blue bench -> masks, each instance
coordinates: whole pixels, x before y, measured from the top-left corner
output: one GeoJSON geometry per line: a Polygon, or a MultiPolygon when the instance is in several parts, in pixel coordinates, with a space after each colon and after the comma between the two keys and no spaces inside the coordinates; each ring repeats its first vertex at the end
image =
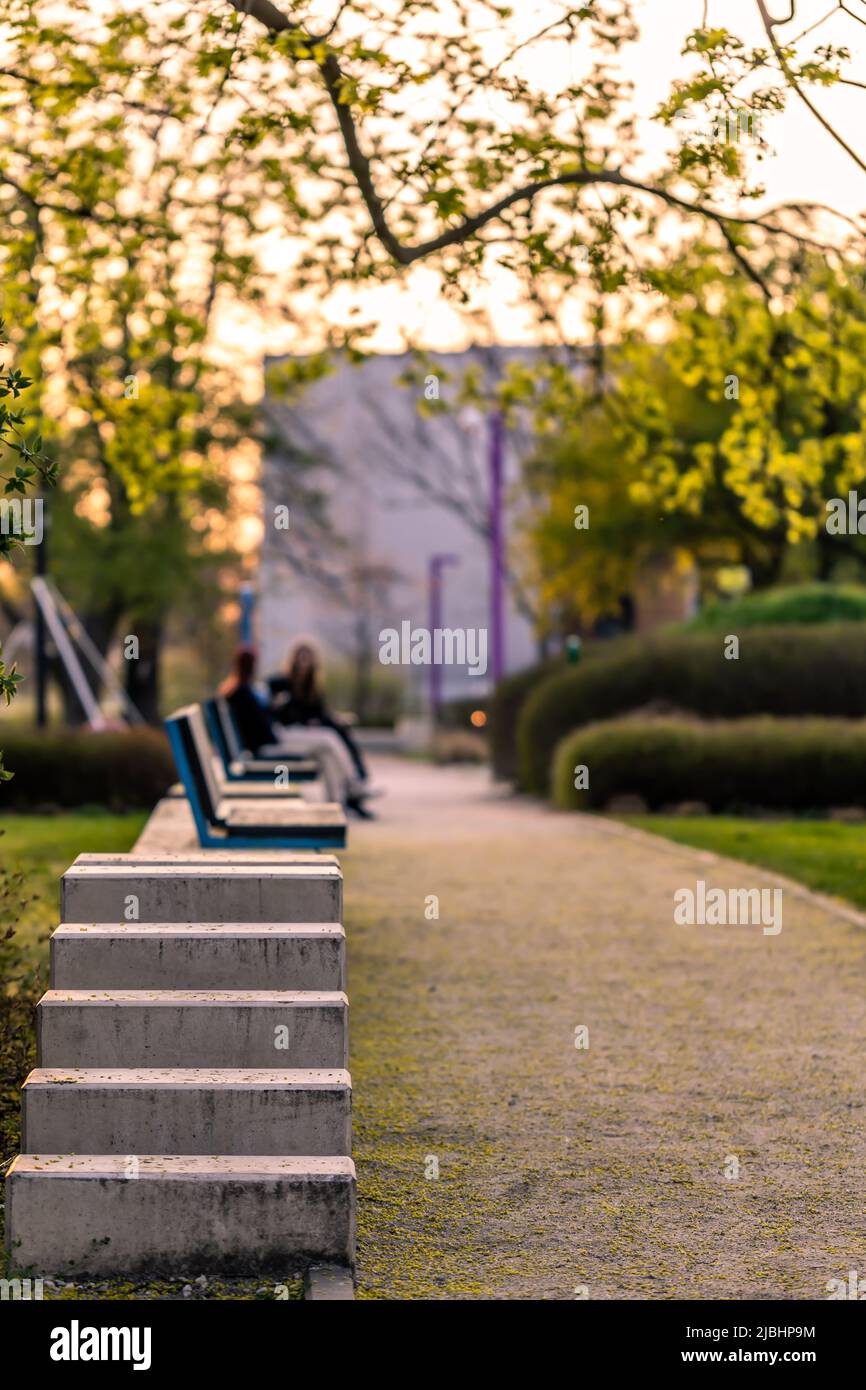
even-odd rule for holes
{"type": "Polygon", "coordinates": [[[240,802],[220,798],[212,764],[202,754],[202,738],[206,738],[200,709],[195,705],[177,711],[165,721],[178,772],[189,802],[201,846],[205,848],[270,849],[331,849],[346,846],[346,819],[342,807],[334,803],[311,803],[297,797],[279,802],[271,798],[251,799],[240,802]]]}
{"type": "Polygon", "coordinates": [[[275,767],[286,767],[289,782],[313,781],[320,775],[317,761],[296,754],[275,752],[266,757],[250,755],[247,750],[243,750],[230,707],[223,698],[206,700],[205,711],[208,727],[228,782],[273,781],[275,767]]]}

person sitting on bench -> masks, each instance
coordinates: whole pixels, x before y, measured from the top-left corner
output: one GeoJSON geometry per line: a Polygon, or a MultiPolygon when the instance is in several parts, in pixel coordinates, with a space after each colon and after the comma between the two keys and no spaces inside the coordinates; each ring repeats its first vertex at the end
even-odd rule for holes
{"type": "Polygon", "coordinates": [[[266,706],[254,689],[256,654],[251,647],[240,647],[233,658],[231,673],[219,687],[218,694],[227,701],[236,724],[241,741],[254,756],[265,753],[278,756],[281,750],[304,753],[320,763],[328,797],[362,816],[366,814],[361,801],[361,784],[345,746],[333,730],[324,728],[309,731],[300,749],[290,729],[274,724],[266,706]]]}
{"type": "Polygon", "coordinates": [[[230,675],[219,685],[217,695],[226,700],[231,710],[241,743],[254,757],[261,747],[275,743],[277,737],[265,703],[257,694],[253,685],[256,663],[256,653],[251,647],[241,646],[236,651],[232,659],[230,675]]]}
{"type": "Polygon", "coordinates": [[[359,815],[369,817],[370,813],[364,805],[365,798],[377,794],[370,784],[368,774],[361,752],[346,726],[334,718],[328,710],[321,686],[321,669],[319,656],[311,641],[302,638],[290,649],[284,674],[270,678],[268,682],[272,699],[271,716],[283,729],[302,728],[309,730],[329,730],[339,739],[351,758],[356,780],[355,794],[348,804],[359,815]]]}

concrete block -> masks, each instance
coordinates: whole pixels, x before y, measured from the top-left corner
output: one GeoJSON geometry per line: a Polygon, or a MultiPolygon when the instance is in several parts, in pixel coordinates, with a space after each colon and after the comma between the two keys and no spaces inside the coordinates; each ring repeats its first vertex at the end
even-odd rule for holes
{"type": "Polygon", "coordinates": [[[316,1262],[355,1263],[355,1174],[349,1157],[143,1156],[25,1155],[17,1157],[7,1175],[7,1241],[13,1265],[43,1276],[193,1277],[198,1274],[271,1275],[278,1279],[316,1262]]]}
{"type": "Polygon", "coordinates": [[[345,932],[339,923],[286,924],[282,923],[125,923],[119,924],[61,924],[50,938],[52,988],[63,989],[319,990],[330,991],[345,989],[345,932]]]}
{"type": "Polygon", "coordinates": [[[44,1068],[316,1068],[334,1069],[347,1067],[348,1002],[343,992],[259,991],[49,990],[37,1005],[37,1038],[38,1066],[44,1068]]]}
{"type": "Polygon", "coordinates": [[[351,1155],[351,1079],[346,1070],[178,1069],[128,1069],[112,1070],[57,1068],[31,1070],[22,1089],[23,1149],[29,1153],[121,1154],[324,1155],[351,1155]]]}
{"type": "Polygon", "coordinates": [[[80,853],[74,862],[74,867],[105,866],[118,866],[126,868],[131,866],[182,865],[197,867],[228,864],[235,865],[241,862],[245,864],[333,866],[339,868],[338,856],[321,852],[296,850],[291,851],[257,850],[244,851],[241,856],[236,850],[180,850],[132,851],[124,853],[80,853]]]}
{"type": "Polygon", "coordinates": [[[63,923],[105,923],[135,920],[150,922],[338,922],[342,920],[342,872],[332,859],[278,863],[231,859],[181,864],[142,861],[131,857],[128,863],[76,863],[63,875],[61,897],[63,923]]]}

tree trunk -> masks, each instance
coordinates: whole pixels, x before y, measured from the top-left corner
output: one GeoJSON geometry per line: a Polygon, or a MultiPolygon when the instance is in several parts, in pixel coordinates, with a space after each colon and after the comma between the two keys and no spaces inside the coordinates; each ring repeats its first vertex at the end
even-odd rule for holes
{"type": "Polygon", "coordinates": [[[161,669],[160,664],[163,627],[161,621],[139,621],[131,625],[135,631],[125,636],[122,644],[126,670],[125,688],[128,696],[148,724],[161,726],[161,715],[159,706],[161,669]],[[129,640],[134,637],[138,648],[129,640]]]}

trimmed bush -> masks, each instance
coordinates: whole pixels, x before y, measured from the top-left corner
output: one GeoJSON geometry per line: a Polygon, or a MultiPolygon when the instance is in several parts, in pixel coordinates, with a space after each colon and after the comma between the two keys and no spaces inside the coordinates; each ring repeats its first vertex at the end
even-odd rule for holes
{"type": "Polygon", "coordinates": [[[606,638],[590,638],[583,643],[580,660],[577,665],[568,664],[565,655],[549,659],[510,675],[499,682],[490,698],[488,709],[488,728],[492,768],[495,778],[516,781],[518,777],[517,731],[520,713],[527,698],[539,684],[554,674],[572,673],[588,664],[634,650],[639,641],[633,634],[628,633],[606,638]]]}
{"type": "Polygon", "coordinates": [[[116,810],[153,807],[177,777],[167,737],[157,730],[141,728],[118,732],[94,732],[74,729],[22,730],[11,727],[0,736],[7,769],[13,773],[12,779],[0,784],[0,812],[30,810],[47,806],[69,808],[95,804],[116,810]]]}
{"type": "Polygon", "coordinates": [[[788,625],[808,625],[844,622],[866,622],[866,587],[811,584],[762,591],[733,602],[716,602],[709,605],[687,625],[687,631],[710,631],[739,632],[743,627],[788,625]]]}
{"type": "Polygon", "coordinates": [[[651,810],[689,801],[702,801],[714,812],[763,808],[799,812],[866,804],[866,721],[752,719],[708,724],[688,720],[627,718],[590,725],[567,736],[555,749],[553,791],[555,803],[563,809],[602,809],[614,795],[639,795],[651,810]],[[575,768],[584,764],[588,770],[588,789],[575,789],[575,768]]]}
{"type": "Polygon", "coordinates": [[[527,698],[538,685],[552,675],[565,669],[562,658],[542,662],[505,677],[496,686],[489,700],[488,711],[488,729],[492,770],[496,779],[513,780],[517,777],[518,766],[516,741],[519,714],[527,698]]]}
{"type": "Polygon", "coordinates": [[[531,691],[519,715],[517,736],[520,785],[538,795],[548,792],[552,753],[557,743],[576,728],[629,711],[660,704],[708,718],[740,718],[761,713],[789,717],[815,715],[856,719],[866,713],[866,624],[841,624],[810,627],[755,628],[742,633],[737,661],[725,659],[723,633],[676,633],[659,636],[621,652],[551,677],[531,691]]]}

